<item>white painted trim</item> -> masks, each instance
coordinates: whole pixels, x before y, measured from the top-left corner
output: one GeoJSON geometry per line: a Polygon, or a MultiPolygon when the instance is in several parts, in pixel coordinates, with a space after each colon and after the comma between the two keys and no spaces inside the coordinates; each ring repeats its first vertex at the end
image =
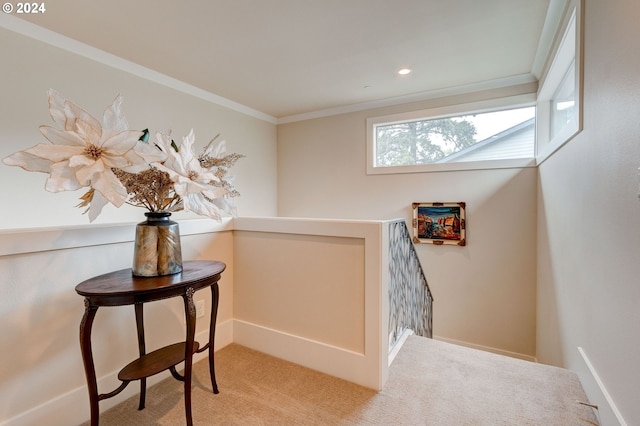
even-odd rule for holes
{"type": "Polygon", "coordinates": [[[364,317],[364,353],[356,356],[353,351],[335,347],[260,326],[237,320],[237,327],[234,327],[234,341],[265,353],[285,359],[362,385],[374,389],[382,389],[388,376],[388,262],[382,249],[385,236],[384,228],[388,221],[368,221],[298,218],[268,217],[239,217],[234,220],[234,231],[269,232],[288,234],[357,238],[364,238],[365,257],[364,317]],[[283,347],[290,348],[285,351],[283,347]]]}
{"type": "Polygon", "coordinates": [[[377,368],[365,354],[338,347],[240,320],[235,319],[234,324],[234,343],[253,349],[266,354],[292,362],[332,376],[341,378],[372,389],[380,389],[377,377],[373,381],[370,372],[372,367],[377,368]]]}
{"type": "Polygon", "coordinates": [[[417,173],[449,172],[454,171],[487,170],[538,167],[534,158],[523,158],[521,159],[487,160],[477,161],[442,163],[435,163],[405,166],[383,167],[368,167],[367,174],[370,175],[396,174],[417,173]]]}
{"type": "Polygon", "coordinates": [[[538,118],[536,122],[536,164],[540,165],[583,130],[583,57],[582,53],[583,37],[583,29],[582,0],[567,0],[567,7],[564,12],[563,21],[560,26],[563,30],[558,35],[560,39],[545,75],[540,84],[537,96],[538,108],[538,118]],[[549,141],[550,115],[550,102],[573,62],[574,66],[575,80],[576,87],[575,94],[575,106],[577,113],[575,125],[565,127],[549,141]]]}
{"type": "Polygon", "coordinates": [[[233,229],[237,231],[272,232],[278,233],[329,236],[357,238],[365,238],[371,234],[372,226],[380,226],[383,221],[369,220],[353,220],[310,218],[276,217],[238,217],[234,219],[233,229]]]}
{"type": "MultiPolygon", "coordinates": [[[[389,331],[390,303],[389,286],[391,281],[390,260],[390,238],[391,224],[401,221],[405,223],[405,219],[397,218],[383,222],[379,228],[380,232],[378,243],[379,245],[377,252],[368,254],[364,262],[374,262],[378,265],[377,276],[372,278],[379,283],[379,289],[376,295],[378,307],[378,322],[377,326],[378,340],[374,343],[378,346],[379,368],[379,390],[385,385],[389,377],[389,367],[392,361],[389,349],[389,331]]],[[[366,270],[370,270],[373,265],[365,264],[366,270]]],[[[371,312],[365,318],[366,321],[375,313],[371,312]]],[[[365,304],[365,309],[368,309],[370,305],[365,304]]]]}
{"type": "Polygon", "coordinates": [[[277,118],[223,97],[191,85],[179,80],[91,46],[8,14],[2,13],[0,17],[0,27],[79,55],[114,68],[179,91],[229,109],[273,124],[277,124],[277,118]]]}
{"type": "Polygon", "coordinates": [[[550,54],[555,40],[557,36],[559,26],[566,7],[567,0],[550,0],[550,1],[538,46],[532,68],[532,74],[539,80],[543,74],[548,63],[550,54]]]}
{"type": "MultiPolygon", "coordinates": [[[[45,424],[51,426],[65,426],[73,424],[81,424],[87,421],[90,416],[87,396],[88,392],[86,386],[82,386],[2,422],[0,426],[29,426],[39,424],[45,424]],[[73,411],[68,407],[76,407],[73,411]]],[[[101,413],[139,393],[139,383],[131,383],[123,392],[111,398],[101,401],[99,405],[101,413]]],[[[232,343],[233,327],[232,319],[216,325],[216,336],[215,351],[220,349],[232,343]]],[[[119,371],[115,371],[98,378],[98,388],[100,392],[110,391],[114,383],[120,383],[117,378],[119,371]]],[[[147,389],[170,376],[168,370],[147,378],[147,389]]],[[[207,329],[196,334],[195,340],[201,342],[207,342],[209,330],[207,329]]],[[[193,359],[194,363],[206,358],[208,353],[207,351],[200,353],[195,353],[193,359]]]]}
{"type": "Polygon", "coordinates": [[[523,84],[536,83],[537,79],[530,73],[498,79],[473,83],[465,85],[434,90],[408,95],[373,101],[320,110],[307,113],[282,117],[277,120],[277,124],[283,124],[360,111],[396,105],[423,101],[451,96],[468,94],[488,90],[494,90],[523,84]]]}
{"type": "MultiPolygon", "coordinates": [[[[598,374],[583,348],[581,347],[577,347],[578,352],[586,365],[591,376],[608,405],[611,411],[615,416],[620,425],[621,426],[628,426],[622,415],[598,374]]],[[[602,413],[598,409],[598,414],[602,413]]]]}
{"type": "Polygon", "coordinates": [[[535,356],[528,355],[499,349],[475,344],[439,336],[433,336],[434,340],[436,340],[461,346],[484,351],[523,360],[537,363],[537,360],[535,356]]]}
{"type": "MultiPolygon", "coordinates": [[[[376,390],[382,389],[388,377],[388,256],[383,243],[388,237],[388,221],[261,217],[240,217],[219,223],[209,219],[180,220],[181,235],[229,231],[247,231],[357,238],[364,239],[365,256],[364,321],[364,351],[360,353],[271,329],[259,325],[231,319],[216,325],[216,350],[233,342],[345,379],[376,390]]],[[[133,240],[135,223],[104,225],[86,225],[65,227],[0,231],[0,256],[127,242],[133,240]]],[[[44,403],[3,422],[0,426],[10,426],[40,424],[64,425],[82,423],[89,417],[85,385],[44,403]],[[82,407],[77,410],[69,410],[68,407],[82,407]]],[[[121,394],[99,404],[102,412],[138,392],[135,383],[121,394]]],[[[117,382],[117,372],[112,372],[99,378],[99,389],[110,388],[117,382]]],[[[164,373],[156,376],[148,382],[150,386],[166,377],[164,373]]],[[[207,340],[206,330],[195,337],[200,341],[207,340]]],[[[205,357],[204,353],[193,356],[196,361],[205,357]]]]}
{"type": "Polygon", "coordinates": [[[391,365],[403,345],[406,341],[408,337],[415,333],[410,329],[405,329],[401,336],[399,337],[394,345],[389,352],[388,360],[388,364],[391,365]]]}
{"type": "Polygon", "coordinates": [[[366,119],[366,171],[368,175],[435,172],[494,169],[536,167],[535,158],[485,160],[481,161],[455,162],[420,164],[403,166],[381,167],[374,166],[375,158],[374,126],[421,119],[435,119],[448,117],[454,115],[489,112],[505,108],[516,108],[535,105],[536,99],[535,93],[518,95],[435,108],[412,111],[382,116],[370,117],[366,119]]]}
{"type": "MultiPolygon", "coordinates": [[[[0,231],[0,256],[30,253],[101,245],[128,242],[133,242],[135,235],[135,223],[124,223],[120,224],[96,225],[83,225],[59,227],[5,230],[0,231]]],[[[232,230],[233,222],[231,218],[224,219],[220,222],[207,218],[200,219],[178,220],[181,236],[205,233],[228,231],[232,230]]]]}

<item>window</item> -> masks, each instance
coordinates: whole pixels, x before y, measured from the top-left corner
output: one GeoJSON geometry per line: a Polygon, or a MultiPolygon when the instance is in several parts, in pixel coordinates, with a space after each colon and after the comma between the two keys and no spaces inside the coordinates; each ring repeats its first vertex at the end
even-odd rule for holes
{"type": "Polygon", "coordinates": [[[536,93],[426,110],[367,119],[367,174],[405,173],[537,166],[582,129],[581,95],[581,10],[582,0],[568,0],[557,4],[555,24],[559,36],[550,46],[549,65],[536,93]]]}
{"type": "Polygon", "coordinates": [[[553,59],[539,90],[538,97],[537,151],[536,158],[538,165],[581,130],[581,115],[580,46],[579,9],[580,1],[575,1],[568,10],[563,25],[564,29],[553,59]]]}
{"type": "Polygon", "coordinates": [[[535,107],[520,108],[440,118],[375,125],[375,167],[401,166],[419,164],[518,158],[532,158],[534,154],[535,107]]]}
{"type": "Polygon", "coordinates": [[[550,125],[549,138],[552,140],[562,133],[565,128],[574,128],[577,126],[576,107],[575,70],[575,63],[572,63],[570,67],[565,74],[560,84],[557,88],[550,100],[551,105],[549,117],[550,125]]]}
{"type": "Polygon", "coordinates": [[[531,165],[535,154],[535,125],[536,109],[533,94],[451,107],[376,118],[368,120],[368,143],[369,151],[368,174],[395,173],[483,168],[519,167],[531,165]]]}

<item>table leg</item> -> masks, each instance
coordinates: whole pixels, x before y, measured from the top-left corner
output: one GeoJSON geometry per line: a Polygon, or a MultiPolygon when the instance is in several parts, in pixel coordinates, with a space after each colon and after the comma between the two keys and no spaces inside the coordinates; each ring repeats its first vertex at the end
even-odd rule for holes
{"type": "Polygon", "coordinates": [[[80,326],[80,343],[82,356],[88,388],[90,405],[91,426],[98,426],[99,422],[99,400],[96,375],[94,362],[92,354],[91,335],[92,325],[99,306],[89,304],[89,300],[85,298],[85,311],[80,326]]]}
{"type": "Polygon", "coordinates": [[[215,374],[214,351],[215,333],[219,300],[219,287],[217,282],[211,286],[212,299],[211,297],[212,304],[210,317],[209,336],[209,367],[213,393],[218,395],[219,391],[217,385],[215,374]]]}
{"type": "Polygon", "coordinates": [[[184,302],[186,322],[187,323],[186,330],[184,381],[184,394],[186,421],[187,426],[192,426],[191,393],[193,351],[194,345],[196,318],[196,308],[193,299],[194,289],[189,287],[183,296],[184,302]]]}
{"type": "MultiPolygon", "coordinates": [[[[138,303],[134,305],[135,309],[136,322],[138,339],[139,355],[141,357],[146,354],[145,339],[144,327],[143,310],[143,303],[138,303]]],[[[140,388],[139,405],[138,410],[141,410],[145,408],[146,390],[146,378],[140,378],[140,388]]]]}

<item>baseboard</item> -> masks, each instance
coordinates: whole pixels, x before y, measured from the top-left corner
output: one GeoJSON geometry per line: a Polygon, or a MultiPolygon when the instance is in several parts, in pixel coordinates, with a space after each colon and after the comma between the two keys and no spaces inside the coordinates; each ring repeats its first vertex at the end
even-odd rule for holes
{"type": "Polygon", "coordinates": [[[395,358],[399,352],[402,346],[410,335],[412,335],[415,333],[409,329],[405,329],[394,345],[390,349],[388,359],[388,365],[390,366],[395,358]]]}
{"type": "Polygon", "coordinates": [[[447,338],[439,336],[434,336],[434,340],[437,340],[449,343],[467,347],[493,353],[510,357],[524,360],[532,362],[537,362],[536,357],[524,354],[502,350],[500,349],[489,347],[447,338]]]}
{"type": "Polygon", "coordinates": [[[240,320],[234,320],[234,343],[241,345],[284,360],[370,388],[379,390],[382,386],[381,370],[377,354],[371,354],[367,356],[365,354],[334,346],[240,320]]]}
{"type": "MultiPolygon", "coordinates": [[[[89,420],[90,416],[87,386],[77,388],[18,415],[2,422],[0,426],[29,426],[39,424],[51,426],[64,426],[81,424],[89,420]]],[[[222,322],[216,325],[216,340],[214,349],[218,350],[233,342],[233,320],[222,322]]],[[[101,413],[131,397],[138,394],[140,386],[136,383],[131,383],[123,392],[112,398],[101,401],[99,405],[101,413]]],[[[114,371],[98,379],[98,389],[102,392],[116,388],[119,381],[117,377],[119,371],[114,371]]],[[[165,371],[147,379],[147,387],[151,386],[170,376],[170,372],[165,371]]],[[[195,335],[195,341],[204,342],[208,340],[208,329],[195,335]]],[[[207,351],[194,354],[194,363],[207,357],[207,351]]]]}
{"type": "Polygon", "coordinates": [[[627,426],[626,422],[622,416],[615,403],[588,357],[586,353],[582,347],[576,347],[585,365],[587,370],[584,374],[578,372],[581,382],[590,402],[595,404],[599,407],[595,412],[599,419],[601,425],[611,425],[618,424],[621,426],[627,426]]]}

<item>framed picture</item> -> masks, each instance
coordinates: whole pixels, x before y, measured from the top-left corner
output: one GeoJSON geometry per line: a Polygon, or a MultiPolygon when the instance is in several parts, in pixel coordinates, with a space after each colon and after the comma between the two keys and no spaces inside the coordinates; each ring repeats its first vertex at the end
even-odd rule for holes
{"type": "Polygon", "coordinates": [[[413,239],[414,243],[429,243],[437,245],[449,244],[461,246],[466,246],[466,202],[448,203],[437,202],[427,203],[412,203],[413,215],[412,225],[413,227],[413,239]]]}

